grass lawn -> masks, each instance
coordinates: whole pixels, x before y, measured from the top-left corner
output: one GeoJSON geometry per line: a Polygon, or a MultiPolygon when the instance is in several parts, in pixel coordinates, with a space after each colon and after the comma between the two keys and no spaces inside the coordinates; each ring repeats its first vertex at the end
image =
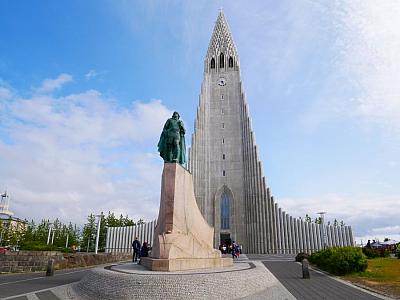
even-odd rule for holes
{"type": "Polygon", "coordinates": [[[396,297],[394,298],[400,297],[400,259],[386,258],[377,258],[373,259],[368,259],[368,269],[364,272],[343,276],[342,278],[349,281],[370,287],[376,290],[378,290],[391,295],[396,297]]]}

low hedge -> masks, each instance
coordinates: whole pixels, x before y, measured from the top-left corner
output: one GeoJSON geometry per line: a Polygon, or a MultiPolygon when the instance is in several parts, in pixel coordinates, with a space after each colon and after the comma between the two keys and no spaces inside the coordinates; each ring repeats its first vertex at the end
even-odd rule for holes
{"type": "Polygon", "coordinates": [[[365,248],[362,248],[363,253],[367,256],[367,258],[371,259],[379,257],[389,257],[390,255],[389,251],[388,251],[384,249],[378,249],[363,247],[365,248]]]}
{"type": "Polygon", "coordinates": [[[361,248],[357,247],[333,247],[335,248],[330,248],[313,253],[309,258],[309,261],[324,270],[336,275],[343,275],[352,273],[365,271],[368,265],[367,263],[367,259],[363,252],[361,248]]]}
{"type": "Polygon", "coordinates": [[[22,243],[21,244],[19,248],[21,249],[19,250],[24,250],[43,251],[56,251],[60,249],[57,246],[44,244],[42,242],[34,241],[31,241],[22,243]]]}

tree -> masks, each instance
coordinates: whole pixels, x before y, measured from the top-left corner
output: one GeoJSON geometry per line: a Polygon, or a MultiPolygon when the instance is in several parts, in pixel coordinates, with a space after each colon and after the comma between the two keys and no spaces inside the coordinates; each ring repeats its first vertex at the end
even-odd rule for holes
{"type": "Polygon", "coordinates": [[[94,214],[90,214],[87,219],[88,222],[84,225],[82,232],[81,248],[86,250],[89,251],[94,250],[95,244],[96,224],[95,220],[96,218],[94,214]]]}
{"type": "Polygon", "coordinates": [[[305,222],[307,223],[311,223],[312,221],[311,217],[307,214],[306,213],[305,222]]]}
{"type": "Polygon", "coordinates": [[[3,220],[0,220],[0,246],[4,246],[5,244],[3,243],[5,234],[4,230],[5,230],[3,223],[3,220]]]}
{"type": "Polygon", "coordinates": [[[314,223],[317,224],[322,224],[322,217],[319,217],[315,219],[314,223]]]}

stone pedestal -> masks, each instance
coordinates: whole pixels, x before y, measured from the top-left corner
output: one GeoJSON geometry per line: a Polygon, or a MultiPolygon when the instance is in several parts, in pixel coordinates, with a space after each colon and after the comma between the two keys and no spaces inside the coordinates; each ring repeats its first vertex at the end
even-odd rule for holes
{"type": "Polygon", "coordinates": [[[214,229],[210,227],[203,217],[197,205],[194,194],[192,176],[189,172],[180,165],[175,163],[165,163],[162,178],[161,194],[159,215],[152,245],[151,257],[141,259],[141,264],[155,271],[175,271],[205,268],[215,268],[219,267],[232,266],[233,263],[231,258],[221,258],[221,252],[213,248],[213,237],[214,229]]]}

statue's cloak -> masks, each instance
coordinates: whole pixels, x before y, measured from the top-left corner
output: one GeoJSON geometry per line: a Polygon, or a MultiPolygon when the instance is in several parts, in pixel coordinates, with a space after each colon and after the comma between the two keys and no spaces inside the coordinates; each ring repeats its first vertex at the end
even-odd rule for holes
{"type": "Polygon", "coordinates": [[[183,124],[181,120],[176,120],[170,117],[165,124],[162,132],[160,138],[158,145],[158,150],[161,156],[165,162],[173,162],[169,160],[169,152],[172,151],[172,147],[174,144],[174,140],[179,139],[179,155],[177,159],[178,163],[182,165],[186,164],[186,153],[185,134],[185,130],[183,124]],[[168,130],[172,127],[172,122],[178,122],[180,129],[179,133],[168,130]]]}

